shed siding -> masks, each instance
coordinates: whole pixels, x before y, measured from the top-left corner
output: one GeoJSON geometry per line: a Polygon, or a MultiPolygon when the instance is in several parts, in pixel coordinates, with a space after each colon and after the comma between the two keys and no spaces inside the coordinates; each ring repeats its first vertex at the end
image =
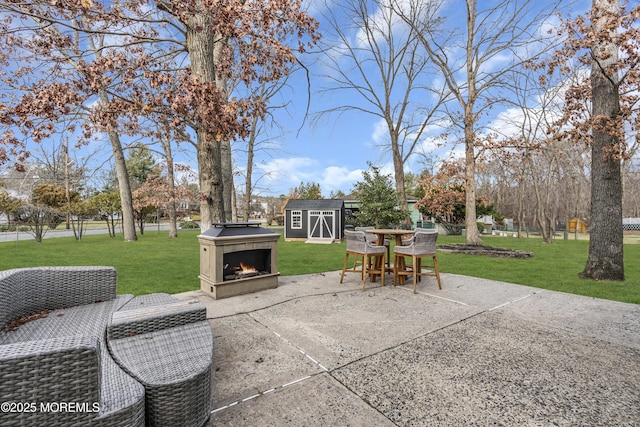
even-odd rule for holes
{"type": "Polygon", "coordinates": [[[330,233],[336,241],[343,238],[344,219],[345,215],[344,210],[344,202],[341,200],[307,200],[293,199],[288,202],[285,208],[285,226],[284,230],[285,234],[285,239],[306,239],[311,237],[310,234],[313,230],[314,224],[310,218],[311,213],[317,216],[317,212],[330,212],[326,216],[334,218],[326,223],[321,235],[326,238],[330,233]],[[292,227],[294,212],[301,212],[301,223],[302,227],[298,229],[292,227]]]}

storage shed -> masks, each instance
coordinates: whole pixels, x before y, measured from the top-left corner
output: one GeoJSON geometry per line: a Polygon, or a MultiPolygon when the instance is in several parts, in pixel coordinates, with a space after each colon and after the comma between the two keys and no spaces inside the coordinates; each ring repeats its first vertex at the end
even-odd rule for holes
{"type": "Polygon", "coordinates": [[[315,239],[329,241],[342,240],[344,233],[344,226],[345,212],[344,201],[340,199],[290,199],[287,203],[284,209],[284,234],[285,240],[306,240],[315,239]]]}

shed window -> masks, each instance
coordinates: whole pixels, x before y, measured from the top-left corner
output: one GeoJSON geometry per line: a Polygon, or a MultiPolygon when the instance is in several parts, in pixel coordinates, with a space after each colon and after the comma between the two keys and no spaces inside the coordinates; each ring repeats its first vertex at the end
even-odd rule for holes
{"type": "Polygon", "coordinates": [[[302,211],[298,210],[296,211],[292,211],[291,216],[291,228],[294,229],[302,229],[302,211]]]}

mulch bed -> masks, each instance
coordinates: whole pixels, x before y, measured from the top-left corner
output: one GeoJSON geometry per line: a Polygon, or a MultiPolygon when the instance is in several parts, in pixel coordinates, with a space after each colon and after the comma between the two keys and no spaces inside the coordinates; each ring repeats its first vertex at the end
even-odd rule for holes
{"type": "Polygon", "coordinates": [[[444,245],[437,245],[438,249],[446,252],[467,254],[503,258],[530,258],[534,256],[534,253],[522,251],[512,249],[491,247],[492,246],[460,244],[446,244],[444,245]]]}

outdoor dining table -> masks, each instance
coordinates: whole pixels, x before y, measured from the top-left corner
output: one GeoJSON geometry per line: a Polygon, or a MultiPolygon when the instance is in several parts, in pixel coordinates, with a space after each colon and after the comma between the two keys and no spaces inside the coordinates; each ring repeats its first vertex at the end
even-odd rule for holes
{"type": "MultiPolygon", "coordinates": [[[[414,234],[414,230],[396,229],[369,229],[365,232],[375,234],[378,236],[377,245],[383,247],[384,243],[385,236],[395,236],[396,245],[402,245],[403,236],[412,235],[414,234]]],[[[399,261],[399,265],[394,265],[394,269],[398,268],[398,271],[404,271],[406,268],[404,257],[400,257],[399,261]]],[[[381,268],[382,259],[380,257],[376,257],[376,268],[381,268]]],[[[401,285],[404,285],[405,276],[400,276],[399,279],[401,285]]]]}

